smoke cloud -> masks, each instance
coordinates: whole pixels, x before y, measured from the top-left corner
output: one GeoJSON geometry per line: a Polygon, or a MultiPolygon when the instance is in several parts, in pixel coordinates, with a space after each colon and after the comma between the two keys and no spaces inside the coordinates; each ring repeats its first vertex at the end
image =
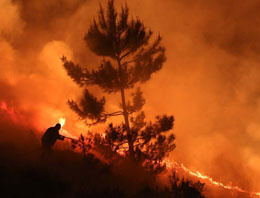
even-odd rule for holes
{"type": "MultiPolygon", "coordinates": [[[[190,0],[177,1],[167,0],[163,1],[147,0],[140,1],[135,0],[127,2],[133,17],[139,16],[147,26],[153,30],[155,34],[160,32],[167,50],[167,61],[161,71],[154,75],[148,83],[142,86],[147,103],[145,109],[148,119],[152,119],[156,115],[165,113],[174,115],[176,119],[174,131],[176,138],[177,147],[171,157],[191,168],[202,172],[224,183],[232,183],[249,190],[259,191],[260,175],[259,165],[260,161],[260,126],[259,122],[260,118],[260,72],[259,68],[260,58],[260,12],[260,3],[256,0],[243,1],[239,0],[224,1],[190,0]]],[[[66,103],[68,99],[76,98],[82,93],[67,75],[61,64],[60,58],[64,55],[87,67],[94,67],[100,61],[86,48],[83,38],[90,24],[98,10],[98,2],[91,0],[57,0],[53,1],[39,0],[0,0],[0,52],[1,56],[0,63],[1,67],[0,84],[0,102],[4,101],[9,109],[15,109],[15,113],[26,115],[29,126],[42,132],[48,127],[56,123],[60,117],[67,117],[66,128],[76,135],[88,129],[78,120],[75,114],[71,111],[66,103]]],[[[126,2],[117,0],[115,5],[119,6],[126,2]]],[[[99,1],[104,5],[106,0],[99,1]]],[[[27,120],[20,119],[21,123],[27,120]]],[[[2,120],[4,114],[0,113],[2,120]]]]}

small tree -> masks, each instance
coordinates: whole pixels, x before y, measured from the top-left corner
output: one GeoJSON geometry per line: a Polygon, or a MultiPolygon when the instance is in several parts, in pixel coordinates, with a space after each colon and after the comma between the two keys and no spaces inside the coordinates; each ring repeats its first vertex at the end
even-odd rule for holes
{"type": "Polygon", "coordinates": [[[181,180],[173,170],[173,174],[174,175],[170,176],[170,182],[171,186],[172,196],[174,198],[178,197],[179,198],[206,198],[205,194],[204,196],[205,187],[205,183],[202,183],[198,180],[197,182],[193,182],[190,180],[185,180],[183,177],[181,180]]]}
{"type": "Polygon", "coordinates": [[[175,147],[173,135],[167,136],[163,133],[169,131],[173,126],[174,121],[173,116],[158,116],[155,123],[145,124],[145,115],[142,108],[145,103],[142,93],[139,87],[132,95],[132,101],[127,101],[125,91],[133,88],[138,83],[143,83],[149,80],[152,74],[160,70],[166,60],[165,53],[165,49],[161,44],[161,38],[159,34],[151,44],[152,31],[146,28],[140,19],[129,19],[129,11],[127,5],[122,6],[120,14],[115,9],[113,0],[109,0],[106,14],[101,4],[99,9],[98,21],[94,19],[84,39],[89,49],[98,56],[102,56],[103,60],[98,68],[94,70],[83,68],[64,57],[62,59],[68,74],[79,86],[84,87],[84,93],[79,103],[72,100],[67,101],[71,108],[83,119],[89,124],[96,124],[104,122],[110,117],[115,116],[124,116],[124,122],[122,126],[115,127],[111,124],[106,132],[106,136],[102,141],[107,144],[110,144],[112,149],[117,150],[128,145],[126,149],[132,158],[145,158],[151,160],[161,159],[170,151],[175,147]],[[110,94],[119,92],[121,96],[120,110],[109,113],[105,111],[105,97],[99,99],[90,93],[86,88],[88,85],[96,85],[101,88],[104,92],[110,94]],[[88,123],[90,119],[93,123],[88,123]]]}

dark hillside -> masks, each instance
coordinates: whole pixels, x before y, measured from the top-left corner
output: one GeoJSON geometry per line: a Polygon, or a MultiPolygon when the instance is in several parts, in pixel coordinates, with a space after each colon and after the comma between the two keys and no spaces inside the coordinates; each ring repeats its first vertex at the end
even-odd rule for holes
{"type": "Polygon", "coordinates": [[[69,150],[55,150],[49,158],[41,158],[41,150],[39,146],[34,149],[22,150],[10,143],[1,143],[0,146],[0,179],[1,193],[2,197],[91,197],[95,198],[108,197],[114,198],[119,197],[182,197],[198,197],[199,191],[194,188],[185,186],[186,196],[183,192],[184,186],[182,183],[183,189],[172,185],[173,189],[163,188],[158,186],[152,176],[141,168],[130,163],[124,160],[113,165],[109,165],[96,158],[93,154],[88,154],[85,158],[82,154],[69,150]]]}

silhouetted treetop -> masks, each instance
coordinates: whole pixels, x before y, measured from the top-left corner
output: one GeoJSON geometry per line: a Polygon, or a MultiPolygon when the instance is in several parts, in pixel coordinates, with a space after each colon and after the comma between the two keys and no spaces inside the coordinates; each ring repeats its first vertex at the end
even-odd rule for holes
{"type": "Polygon", "coordinates": [[[122,7],[121,13],[119,15],[114,8],[113,0],[108,1],[107,16],[105,16],[104,11],[101,5],[100,6],[98,21],[94,20],[89,29],[84,39],[92,52],[99,56],[108,57],[115,61],[104,59],[98,68],[94,70],[83,69],[74,63],[63,58],[64,65],[68,72],[75,82],[81,86],[86,85],[97,85],[102,88],[105,92],[116,92],[123,88],[125,89],[132,88],[136,82],[145,82],[150,79],[151,75],[162,68],[162,64],[166,60],[164,47],[160,43],[162,38],[158,36],[153,43],[149,42],[152,34],[151,30],[147,30],[143,23],[138,19],[128,19],[129,12],[127,6],[122,7]]]}
{"type": "Polygon", "coordinates": [[[90,49],[99,56],[108,56],[116,60],[118,57],[123,58],[143,47],[148,44],[148,41],[152,33],[150,30],[148,32],[142,22],[138,19],[134,20],[135,19],[129,20],[129,11],[127,6],[122,7],[121,12],[119,15],[115,9],[113,0],[108,1],[107,16],[105,16],[104,11],[101,5],[100,6],[98,21],[94,20],[90,27],[88,32],[85,37],[85,41],[90,49]]]}
{"type": "Polygon", "coordinates": [[[98,66],[91,70],[86,67],[83,68],[64,57],[62,59],[64,66],[68,74],[80,87],[84,87],[84,93],[82,98],[77,102],[69,100],[69,105],[77,114],[80,118],[86,120],[87,125],[89,119],[94,124],[105,122],[110,116],[123,116],[124,121],[119,128],[112,125],[106,130],[107,137],[102,140],[102,136],[98,138],[111,147],[115,151],[122,149],[130,154],[131,158],[140,160],[150,166],[154,162],[157,168],[150,168],[162,171],[162,160],[175,146],[173,135],[165,135],[164,132],[171,130],[174,122],[173,116],[159,116],[154,123],[146,123],[145,119],[145,115],[142,109],[145,102],[142,91],[139,87],[131,96],[131,100],[127,100],[126,90],[132,89],[139,83],[143,83],[149,80],[152,74],[160,70],[166,60],[165,53],[165,49],[161,44],[161,39],[160,35],[154,37],[151,30],[147,28],[139,18],[133,18],[129,19],[129,11],[127,5],[121,7],[121,13],[116,12],[113,0],[109,0],[105,11],[101,5],[98,14],[98,18],[93,20],[84,38],[87,46],[93,53],[103,58],[101,62],[98,66]],[[121,103],[117,112],[105,112],[105,98],[98,99],[87,90],[88,85],[97,86],[107,93],[115,93],[119,92],[121,97],[121,103]]]}

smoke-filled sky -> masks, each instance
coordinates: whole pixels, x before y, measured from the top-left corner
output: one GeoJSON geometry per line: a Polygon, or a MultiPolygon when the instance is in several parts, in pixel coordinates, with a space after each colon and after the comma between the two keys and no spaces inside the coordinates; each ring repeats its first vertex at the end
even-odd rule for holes
{"type": "MultiPolygon", "coordinates": [[[[128,3],[132,17],[138,16],[155,34],[160,33],[167,51],[167,60],[162,70],[152,76],[151,80],[142,86],[147,103],[145,107],[147,118],[152,119],[155,115],[165,113],[174,115],[176,120],[174,129],[177,147],[171,156],[191,168],[197,169],[225,183],[231,182],[249,190],[259,191],[260,175],[260,37],[260,2],[256,0],[210,0],[163,0],[138,0],[124,1],[116,0],[116,6],[128,3]]],[[[82,65],[92,68],[101,60],[88,50],[84,42],[83,38],[99,8],[99,1],[89,0],[0,0],[0,63],[1,67],[0,84],[0,105],[4,108],[3,101],[7,103],[7,107],[2,109],[1,116],[6,108],[11,109],[21,116],[15,122],[22,122],[41,131],[56,123],[60,117],[66,117],[68,130],[77,135],[84,125],[68,107],[67,100],[76,98],[81,94],[81,90],[77,87],[67,75],[62,65],[60,58],[64,55],[82,65]]],[[[106,5],[106,0],[100,0],[101,4],[106,5]]],[[[103,94],[98,90],[97,95],[103,94]]]]}

